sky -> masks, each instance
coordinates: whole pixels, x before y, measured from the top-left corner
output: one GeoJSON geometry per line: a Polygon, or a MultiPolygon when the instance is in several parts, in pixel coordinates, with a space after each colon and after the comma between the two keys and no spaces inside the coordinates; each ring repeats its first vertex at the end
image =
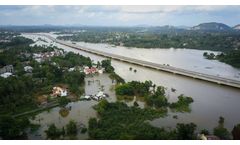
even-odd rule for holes
{"type": "Polygon", "coordinates": [[[240,23],[240,6],[214,6],[210,5],[200,6],[186,6],[182,5],[160,6],[129,6],[125,5],[106,6],[99,6],[95,5],[89,6],[84,5],[79,6],[75,5],[69,6],[36,6],[38,5],[30,6],[26,6],[16,5],[6,6],[0,5],[0,25],[43,25],[47,24],[56,25],[79,25],[102,26],[134,26],[138,25],[159,26],[167,25],[180,26],[194,26],[200,23],[211,22],[217,22],[224,23],[230,26],[234,26],[240,23]]]}

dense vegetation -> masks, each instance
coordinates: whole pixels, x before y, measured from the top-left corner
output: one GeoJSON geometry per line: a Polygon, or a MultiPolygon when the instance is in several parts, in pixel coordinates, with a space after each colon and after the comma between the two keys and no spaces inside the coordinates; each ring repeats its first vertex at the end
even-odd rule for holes
{"type": "Polygon", "coordinates": [[[22,46],[27,46],[25,45],[30,44],[34,42],[30,39],[27,39],[23,37],[16,37],[8,36],[10,37],[9,40],[10,38],[9,42],[0,42],[0,49],[6,49],[12,46],[19,46],[17,47],[22,46]]]}
{"type": "MultiPolygon", "coordinates": [[[[146,29],[142,28],[136,28],[131,31],[126,29],[112,29],[110,28],[103,31],[100,27],[99,30],[93,29],[83,32],[75,33],[71,36],[59,36],[58,38],[67,40],[80,41],[95,43],[107,43],[115,45],[121,45],[129,47],[148,48],[186,48],[193,49],[206,50],[219,51],[226,52],[226,55],[218,55],[217,59],[238,68],[240,67],[240,62],[239,58],[240,50],[239,52],[240,46],[240,33],[229,31],[219,33],[219,32],[186,31],[186,30],[182,32],[176,31],[164,33],[161,29],[159,33],[157,28],[150,28],[146,29]]],[[[207,59],[214,59],[214,54],[204,55],[207,59]]]]}
{"type": "Polygon", "coordinates": [[[116,86],[116,89],[115,90],[117,95],[124,96],[122,95],[131,96],[142,96],[142,97],[147,95],[150,94],[150,87],[152,86],[152,82],[150,81],[141,82],[137,81],[132,81],[130,82],[116,86]]]}
{"type": "Polygon", "coordinates": [[[23,71],[22,62],[27,61],[31,60],[30,59],[20,55],[23,52],[30,51],[34,51],[34,49],[32,48],[26,49],[29,42],[29,40],[27,39],[23,41],[20,44],[16,43],[16,46],[11,45],[11,48],[10,46],[1,53],[0,54],[0,66],[11,65],[13,65],[15,70],[16,74],[21,76],[15,77],[11,77],[7,79],[5,79],[1,77],[0,80],[0,91],[1,95],[0,100],[0,107],[1,109],[0,114],[7,114],[7,112],[12,112],[12,113],[25,110],[30,109],[35,107],[34,98],[32,97],[33,93],[38,85],[34,86],[34,81],[30,76],[26,76],[22,75],[23,71]]]}
{"type": "Polygon", "coordinates": [[[228,64],[232,65],[233,67],[240,68],[240,50],[233,50],[225,53],[221,53],[216,55],[213,53],[209,53],[209,54],[206,52],[204,52],[203,56],[208,59],[215,59],[228,64]]]}
{"type": "Polygon", "coordinates": [[[140,82],[136,81],[132,81],[124,84],[118,85],[117,85],[115,89],[116,94],[121,100],[121,98],[126,99],[133,99],[133,96],[142,97],[143,97],[147,105],[152,107],[159,108],[164,107],[168,107],[168,106],[172,109],[182,112],[189,112],[190,110],[189,106],[193,101],[194,100],[190,97],[185,96],[181,95],[178,97],[178,101],[174,103],[169,103],[165,93],[165,88],[161,86],[157,86],[150,81],[140,82]]]}
{"type": "Polygon", "coordinates": [[[61,97],[58,98],[58,103],[60,107],[64,107],[71,101],[65,96],[61,97]]]}
{"type": "MultiPolygon", "coordinates": [[[[169,129],[167,130],[163,128],[154,127],[147,121],[157,118],[166,116],[167,110],[162,109],[146,108],[142,109],[136,106],[129,107],[128,105],[122,102],[109,103],[105,99],[100,102],[94,107],[98,114],[98,118],[93,118],[89,119],[89,126],[88,131],[90,139],[129,139],[142,140],[146,139],[150,140],[159,139],[157,140],[165,139],[169,139],[188,140],[197,139],[197,132],[196,134],[197,125],[193,123],[183,124],[185,123],[177,123],[176,128],[169,129]]],[[[218,126],[213,129],[213,134],[221,139],[231,139],[230,134],[226,128],[224,128],[224,118],[219,116],[218,126]]],[[[233,129],[232,133],[235,140],[240,138],[239,125],[236,125],[233,129]]],[[[204,129],[200,132],[206,136],[210,135],[209,130],[204,129]]]]}
{"type": "Polygon", "coordinates": [[[224,118],[220,116],[219,118],[218,125],[218,126],[213,129],[213,134],[217,136],[221,139],[226,139],[224,140],[229,139],[230,139],[230,134],[226,128],[224,126],[224,118]]]}
{"type": "Polygon", "coordinates": [[[158,86],[155,92],[155,89],[154,92],[151,94],[147,96],[145,96],[145,98],[147,105],[159,108],[161,107],[165,107],[169,105],[168,101],[165,94],[165,88],[161,86],[158,86]]]}
{"type": "Polygon", "coordinates": [[[113,80],[117,80],[115,81],[119,84],[120,83],[125,83],[125,80],[119,76],[119,75],[114,72],[112,72],[113,73],[110,73],[109,77],[113,80]]]}
{"type": "MultiPolygon", "coordinates": [[[[181,30],[169,27],[155,27],[149,28],[139,27],[135,27],[131,30],[128,28],[93,28],[87,29],[83,32],[76,32],[72,33],[68,31],[68,33],[74,34],[71,36],[59,36],[58,38],[67,40],[80,41],[95,43],[107,43],[115,45],[121,45],[129,47],[148,48],[184,48],[204,50],[220,51],[225,52],[230,52],[225,55],[222,55],[217,59],[223,62],[227,63],[235,67],[240,67],[239,55],[239,51],[233,51],[240,49],[240,33],[236,31],[222,31],[224,32],[204,31],[181,30]]],[[[212,54],[210,55],[206,55],[206,58],[211,59],[215,58],[212,54]]]]}
{"type": "Polygon", "coordinates": [[[105,59],[107,60],[103,60],[101,61],[101,65],[105,70],[105,72],[109,73],[113,73],[114,71],[114,69],[112,65],[111,64],[111,60],[109,59],[105,59]]]}
{"type": "Polygon", "coordinates": [[[196,137],[194,133],[197,126],[196,124],[192,123],[186,124],[178,123],[176,127],[177,133],[176,131],[177,137],[177,139],[182,140],[191,140],[196,139],[196,137]]]}
{"type": "Polygon", "coordinates": [[[218,55],[217,58],[219,61],[229,64],[235,67],[240,68],[240,50],[233,50],[235,51],[226,52],[228,53],[218,55]]]}
{"type": "MultiPolygon", "coordinates": [[[[82,41],[96,43],[108,43],[116,45],[122,45],[131,47],[148,48],[172,48],[170,47],[179,48],[185,48],[206,50],[228,51],[233,50],[240,47],[239,41],[240,39],[240,35],[239,31],[234,31],[230,30],[226,31],[210,31],[206,30],[202,31],[196,30],[188,30],[169,26],[147,27],[89,27],[85,26],[79,27],[48,26],[6,26],[1,28],[0,32],[2,32],[1,35],[5,34],[5,31],[12,31],[11,33],[15,34],[15,36],[19,32],[43,32],[58,31],[57,34],[74,34],[71,36],[61,36],[58,38],[69,40],[78,41],[82,41]]],[[[216,29],[215,25],[212,26],[216,29]]]]}
{"type": "Polygon", "coordinates": [[[40,53],[51,52],[59,49],[55,47],[38,47],[40,46],[29,47],[29,39],[19,38],[23,40],[15,45],[8,46],[4,51],[0,53],[0,66],[2,67],[6,65],[13,65],[14,69],[14,76],[7,78],[7,79],[0,77],[0,91],[1,95],[0,100],[0,114],[15,114],[29,110],[37,107],[36,100],[36,95],[46,94],[50,93],[53,86],[57,84],[66,84],[71,92],[79,97],[83,92],[80,86],[83,85],[85,74],[79,71],[75,71],[69,72],[68,69],[74,66],[82,66],[86,65],[91,66],[91,59],[80,55],[72,53],[71,52],[60,56],[55,56],[50,59],[43,62],[37,62],[33,57],[33,53],[40,53]],[[34,70],[30,74],[24,71],[23,67],[27,65],[31,66],[34,70]]]}
{"type": "Polygon", "coordinates": [[[65,55],[63,56],[57,56],[52,58],[51,60],[59,65],[60,67],[65,68],[69,68],[77,66],[87,66],[91,67],[92,65],[91,59],[89,57],[85,57],[81,55],[73,53],[74,52],[70,52],[65,55]]]}
{"type": "Polygon", "coordinates": [[[101,101],[95,108],[99,115],[100,119],[92,118],[89,121],[89,133],[90,139],[142,139],[140,140],[149,139],[195,139],[195,133],[196,125],[192,123],[190,124],[178,124],[176,129],[168,131],[163,128],[159,128],[151,126],[147,121],[165,115],[165,111],[153,109],[145,108],[147,109],[141,109],[137,107],[128,107],[126,104],[118,102],[114,103],[109,103],[106,101],[101,101]]]}
{"type": "Polygon", "coordinates": [[[143,28],[137,30],[133,32],[127,31],[128,32],[122,31],[117,31],[113,30],[109,32],[109,31],[94,30],[90,30],[85,32],[75,33],[71,36],[61,36],[57,38],[68,40],[78,41],[82,41],[94,43],[108,43],[116,45],[123,45],[128,47],[151,48],[185,48],[205,50],[228,51],[233,50],[240,47],[239,43],[240,39],[240,33],[211,33],[205,32],[207,33],[192,31],[185,31],[182,33],[178,32],[164,33],[158,33],[156,29],[156,31],[144,31],[147,30],[143,28]]]}
{"type": "Polygon", "coordinates": [[[51,124],[45,132],[47,136],[47,139],[53,139],[51,140],[58,139],[60,138],[60,136],[65,134],[65,132],[64,128],[61,130],[56,127],[55,124],[51,124]]]}
{"type": "Polygon", "coordinates": [[[236,124],[238,125],[235,125],[232,131],[232,135],[234,140],[240,140],[240,124],[236,124]]]}
{"type": "Polygon", "coordinates": [[[14,77],[8,78],[9,79],[0,78],[0,91],[1,95],[0,100],[0,114],[6,114],[10,113],[13,114],[32,109],[36,107],[35,99],[33,96],[35,91],[38,89],[36,85],[35,86],[33,85],[34,83],[33,79],[31,77],[23,76],[18,78],[14,77]]]}
{"type": "Polygon", "coordinates": [[[203,55],[205,58],[210,60],[215,59],[215,54],[213,53],[204,52],[203,55]]]}
{"type": "Polygon", "coordinates": [[[118,83],[125,83],[124,79],[122,78],[114,72],[114,68],[111,64],[111,60],[109,59],[104,59],[106,60],[102,60],[100,64],[100,62],[98,62],[100,66],[101,63],[101,67],[103,67],[105,71],[106,72],[110,74],[109,77],[113,80],[114,80],[118,83]]]}
{"type": "Polygon", "coordinates": [[[13,118],[9,116],[1,116],[0,121],[0,137],[2,137],[2,139],[27,139],[26,128],[28,128],[30,124],[29,120],[26,118],[21,118],[19,119],[13,118]]]}
{"type": "Polygon", "coordinates": [[[177,111],[182,112],[190,112],[189,104],[191,104],[194,100],[190,97],[182,95],[178,96],[178,101],[170,104],[170,108],[171,108],[177,111]]]}
{"type": "Polygon", "coordinates": [[[69,122],[66,126],[66,134],[70,136],[75,136],[76,135],[78,130],[77,131],[77,126],[75,121],[72,120],[70,121],[69,122]]]}
{"type": "Polygon", "coordinates": [[[63,138],[68,137],[68,139],[75,139],[76,136],[78,132],[78,130],[76,122],[72,120],[70,120],[66,126],[61,128],[57,128],[54,124],[49,125],[48,129],[46,130],[45,131],[47,138],[48,139],[53,139],[51,140],[59,139],[63,138]]]}

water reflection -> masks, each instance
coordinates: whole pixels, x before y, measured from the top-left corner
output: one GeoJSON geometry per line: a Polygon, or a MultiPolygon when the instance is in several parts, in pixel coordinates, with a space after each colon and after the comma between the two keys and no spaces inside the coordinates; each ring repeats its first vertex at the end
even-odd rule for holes
{"type": "Polygon", "coordinates": [[[60,113],[61,117],[65,118],[66,117],[69,115],[70,109],[65,107],[61,108],[59,111],[59,115],[60,113]]]}

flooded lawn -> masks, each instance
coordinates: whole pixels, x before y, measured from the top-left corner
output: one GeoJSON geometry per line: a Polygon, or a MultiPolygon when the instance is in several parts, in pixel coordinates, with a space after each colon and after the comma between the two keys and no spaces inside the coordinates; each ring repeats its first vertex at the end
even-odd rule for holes
{"type": "MultiPolygon", "coordinates": [[[[33,133],[29,133],[29,139],[45,139],[46,135],[44,131],[47,129],[50,124],[54,123],[58,128],[62,128],[63,127],[71,120],[72,120],[76,121],[78,125],[82,125],[83,123],[87,128],[89,118],[93,117],[97,117],[97,115],[94,109],[93,110],[93,106],[97,104],[98,102],[94,100],[89,100],[91,101],[82,101],[72,102],[67,105],[66,108],[70,108],[69,111],[70,112],[60,113],[61,108],[60,107],[56,107],[51,109],[47,111],[42,112],[34,117],[31,121],[31,122],[36,124],[40,124],[41,126],[37,132],[33,133]]],[[[97,94],[98,91],[102,90],[110,96],[106,99],[110,102],[116,101],[115,91],[111,88],[115,85],[109,77],[108,74],[98,74],[100,75],[88,76],[85,79],[85,93],[86,95],[97,94]]],[[[82,134],[79,132],[77,136],[78,139],[88,139],[88,133],[82,134]]]]}

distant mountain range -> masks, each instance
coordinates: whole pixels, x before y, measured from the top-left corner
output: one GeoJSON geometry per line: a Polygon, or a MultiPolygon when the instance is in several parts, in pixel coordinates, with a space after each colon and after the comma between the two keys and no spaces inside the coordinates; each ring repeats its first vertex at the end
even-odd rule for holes
{"type": "Polygon", "coordinates": [[[238,30],[240,30],[240,24],[239,24],[235,26],[234,25],[233,29],[238,30]]]}
{"type": "Polygon", "coordinates": [[[183,32],[187,30],[194,31],[212,32],[229,32],[240,31],[240,24],[237,25],[233,27],[231,27],[227,25],[222,23],[213,22],[210,22],[206,23],[202,23],[192,27],[186,26],[174,26],[170,25],[158,26],[149,26],[139,25],[138,27],[146,28],[143,30],[147,31],[156,32],[183,32]]]}
{"type": "Polygon", "coordinates": [[[202,23],[198,25],[191,28],[193,30],[209,31],[228,31],[232,29],[232,28],[227,25],[222,23],[211,22],[209,23],[202,23]]]}
{"type": "MultiPolygon", "coordinates": [[[[129,26],[131,27],[123,26],[118,26],[120,29],[120,27],[124,27],[126,29],[130,28],[134,31],[138,32],[139,33],[149,32],[158,33],[170,33],[174,34],[179,33],[187,33],[196,31],[201,32],[235,32],[239,33],[240,31],[240,24],[237,25],[233,27],[231,27],[223,23],[212,22],[208,22],[206,23],[202,23],[192,27],[188,26],[175,26],[169,25],[159,26],[141,25],[129,26]]],[[[32,31],[32,29],[40,29],[45,30],[46,28],[51,29],[57,29],[61,30],[63,28],[67,28],[65,29],[72,28],[78,29],[76,28],[80,27],[92,27],[90,26],[78,24],[70,25],[56,25],[46,24],[44,25],[22,26],[16,25],[5,25],[0,26],[0,29],[4,28],[8,28],[21,31],[22,30],[28,30],[28,29],[32,31]]],[[[93,26],[97,28],[98,27],[104,28],[104,26],[93,26]]],[[[112,26],[106,26],[107,28],[111,28],[111,27],[112,26]]],[[[117,28],[116,26],[114,27],[112,27],[113,29],[117,28]]]]}

